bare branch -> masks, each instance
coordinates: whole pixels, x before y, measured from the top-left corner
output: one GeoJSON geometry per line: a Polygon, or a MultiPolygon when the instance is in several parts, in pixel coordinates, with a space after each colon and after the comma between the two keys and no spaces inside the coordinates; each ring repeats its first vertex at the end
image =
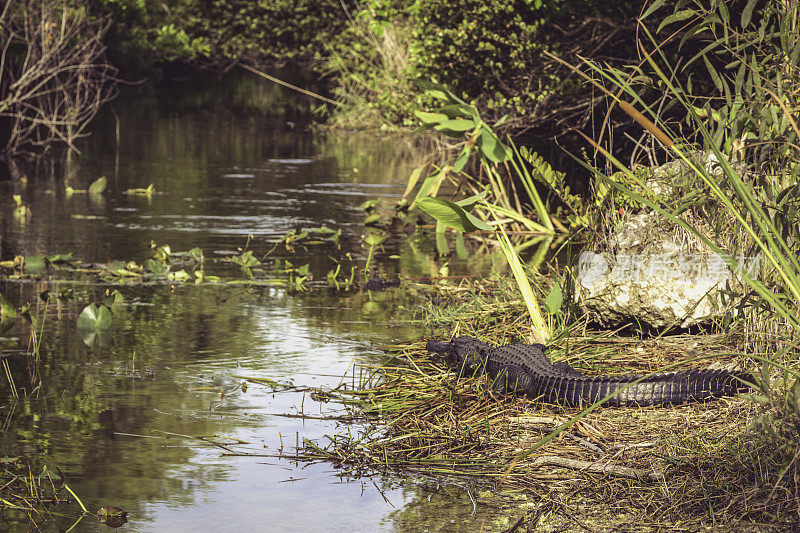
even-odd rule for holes
{"type": "Polygon", "coordinates": [[[109,21],[104,19],[94,21],[88,20],[82,11],[70,8],[67,3],[57,0],[9,0],[0,14],[0,38],[2,49],[0,57],[0,114],[10,125],[5,151],[11,156],[28,155],[45,151],[55,144],[62,143],[77,151],[74,144],[102,105],[116,95],[116,70],[105,61],[105,46],[102,40],[109,27],[109,21]]]}

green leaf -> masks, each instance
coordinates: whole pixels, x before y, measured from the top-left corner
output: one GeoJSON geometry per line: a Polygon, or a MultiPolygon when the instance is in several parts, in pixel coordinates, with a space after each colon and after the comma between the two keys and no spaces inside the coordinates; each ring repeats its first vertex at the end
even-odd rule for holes
{"type": "Polygon", "coordinates": [[[105,176],[101,176],[96,180],[92,183],[90,185],[88,189],[88,193],[92,195],[97,195],[102,193],[106,189],[107,183],[107,179],[105,176]]]}
{"type": "MultiPolygon", "coordinates": [[[[360,204],[359,209],[360,209],[366,212],[371,212],[375,209],[380,200],[379,198],[377,199],[373,199],[367,200],[360,204]]],[[[294,235],[294,229],[289,233],[294,235]]],[[[297,240],[297,237],[295,235],[294,240],[297,240]]]]}
{"type": "Polygon", "coordinates": [[[460,206],[464,209],[468,211],[472,209],[472,207],[485,197],[487,193],[487,190],[480,193],[464,199],[460,200],[454,203],[460,206]]]}
{"type": "Polygon", "coordinates": [[[448,166],[439,171],[438,173],[428,177],[424,180],[418,192],[414,204],[418,199],[437,194],[439,189],[447,174],[448,166]]]}
{"type": "Polygon", "coordinates": [[[111,310],[114,310],[124,303],[124,298],[118,290],[115,290],[103,300],[103,304],[111,310]]]}
{"type": "Polygon", "coordinates": [[[750,23],[754,9],[756,5],[760,0],[750,0],[743,9],[741,16],[741,21],[742,29],[746,29],[750,23]]]}
{"type": "Polygon", "coordinates": [[[47,257],[47,261],[50,263],[65,263],[69,262],[73,260],[73,252],[70,252],[66,254],[54,254],[47,257]]]}
{"type": "Polygon", "coordinates": [[[800,416],[800,378],[796,378],[790,390],[790,393],[787,398],[790,402],[792,408],[793,408],[795,416],[800,416]]]}
{"type": "Polygon", "coordinates": [[[376,246],[382,244],[386,239],[385,235],[380,234],[376,233],[368,233],[363,239],[364,243],[370,246],[376,246]]]}
{"type": "Polygon", "coordinates": [[[202,262],[204,258],[204,256],[201,248],[197,247],[193,248],[188,251],[189,256],[195,261],[198,262],[202,262]]]}
{"type": "Polygon", "coordinates": [[[666,26],[672,23],[677,22],[688,19],[698,15],[695,11],[691,9],[685,9],[676,12],[668,16],[662,21],[657,30],[657,34],[666,26]]]}
{"type": "Polygon", "coordinates": [[[452,119],[459,118],[472,119],[475,121],[479,120],[479,116],[478,112],[474,106],[458,104],[449,104],[439,109],[438,112],[446,115],[452,119]]]}
{"type": "Polygon", "coordinates": [[[497,121],[496,121],[492,127],[494,129],[499,127],[506,123],[509,118],[509,114],[506,114],[502,117],[497,121]]]}
{"type": "Polygon", "coordinates": [[[557,281],[550,291],[544,302],[544,306],[549,315],[554,316],[559,312],[563,301],[563,296],[560,285],[557,281]]]}
{"type": "Polygon", "coordinates": [[[459,137],[463,132],[472,130],[477,126],[478,122],[471,120],[457,118],[442,121],[433,128],[436,130],[445,133],[451,132],[459,137]]]}
{"type": "Polygon", "coordinates": [[[165,274],[168,270],[168,267],[159,261],[152,259],[147,259],[145,262],[145,268],[152,274],[157,276],[165,274]]]}
{"type": "Polygon", "coordinates": [[[468,161],[471,151],[469,147],[465,146],[454,163],[453,168],[455,172],[460,172],[464,167],[468,161]]]}
{"type": "Polygon", "coordinates": [[[191,276],[183,269],[176,272],[170,272],[167,276],[168,279],[178,281],[187,281],[191,276]]]}
{"type": "Polygon", "coordinates": [[[444,86],[428,80],[418,79],[414,81],[416,85],[427,94],[432,97],[445,102],[466,105],[468,104],[456,96],[444,86]]]}
{"type": "Polygon", "coordinates": [[[78,329],[89,330],[100,330],[109,329],[111,322],[111,311],[104,305],[97,305],[93,303],[85,307],[79,316],[77,322],[78,329]]]}
{"type": "Polygon", "coordinates": [[[0,294],[0,334],[4,334],[14,326],[17,316],[17,312],[14,306],[12,305],[0,294]]]}
{"type": "Polygon", "coordinates": [[[479,230],[494,231],[494,228],[478,218],[465,211],[463,207],[453,202],[439,198],[420,198],[416,202],[420,209],[447,226],[465,232],[469,232],[479,230]]]}
{"type": "Polygon", "coordinates": [[[449,120],[449,117],[447,115],[440,113],[435,113],[420,111],[416,110],[415,114],[425,125],[430,126],[436,125],[449,120]]]}
{"type": "Polygon", "coordinates": [[[656,1],[652,3],[644,13],[641,18],[644,19],[651,15],[652,13],[664,5],[666,0],[656,0],[656,1]]]}
{"type": "Polygon", "coordinates": [[[43,271],[46,265],[44,256],[40,254],[39,255],[27,256],[25,257],[24,266],[24,271],[27,273],[37,273],[43,271]]]}
{"type": "Polygon", "coordinates": [[[419,167],[415,168],[412,172],[410,176],[407,184],[402,196],[404,199],[412,192],[420,178],[423,172],[427,168],[428,164],[427,162],[419,167]]]}
{"type": "Polygon", "coordinates": [[[499,141],[496,135],[489,128],[482,128],[477,140],[477,144],[481,152],[486,158],[495,163],[500,163],[508,160],[511,155],[511,150],[499,141]]]}

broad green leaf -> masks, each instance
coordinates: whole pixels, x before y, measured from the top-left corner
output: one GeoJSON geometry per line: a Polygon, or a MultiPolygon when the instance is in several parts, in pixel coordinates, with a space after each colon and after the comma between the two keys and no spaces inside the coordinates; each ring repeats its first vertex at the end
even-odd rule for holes
{"type": "Polygon", "coordinates": [[[94,195],[100,194],[106,189],[107,183],[107,179],[105,176],[101,176],[96,180],[92,183],[90,185],[88,189],[88,193],[94,195]]]}
{"type": "Polygon", "coordinates": [[[560,285],[557,281],[550,291],[544,302],[544,305],[549,315],[554,316],[559,312],[563,301],[563,297],[560,285]]]}
{"type": "Polygon", "coordinates": [[[476,121],[458,118],[443,121],[436,125],[434,129],[441,132],[445,132],[451,131],[459,134],[474,129],[477,125],[476,121]]]}
{"type": "Polygon", "coordinates": [[[111,322],[111,311],[104,305],[97,305],[93,303],[85,307],[79,316],[77,322],[78,329],[89,330],[98,330],[109,329],[111,322]]]}
{"type": "Polygon", "coordinates": [[[500,142],[496,135],[489,128],[482,128],[477,140],[477,144],[482,153],[486,158],[495,163],[500,163],[508,160],[511,155],[511,150],[500,142]]]}
{"type": "Polygon", "coordinates": [[[178,281],[184,281],[192,277],[183,269],[176,272],[172,272],[167,275],[167,279],[178,281]]]}
{"type": "Polygon", "coordinates": [[[458,104],[449,104],[439,109],[437,113],[443,113],[452,119],[459,118],[470,118],[474,120],[479,120],[479,115],[474,106],[458,104]]]}
{"type": "Polygon", "coordinates": [[[152,274],[157,276],[165,274],[168,272],[168,267],[159,261],[152,259],[147,259],[145,262],[145,268],[152,274]]]}
{"type": "Polygon", "coordinates": [[[445,102],[467,105],[464,101],[456,96],[444,86],[428,80],[420,79],[415,80],[415,84],[428,95],[445,102]]]}
{"type": "Polygon", "coordinates": [[[420,198],[416,202],[420,209],[447,226],[465,232],[469,232],[477,230],[494,231],[494,228],[478,218],[464,210],[461,206],[453,202],[439,198],[420,198]]]}
{"type": "Polygon", "coordinates": [[[39,254],[40,255],[26,256],[24,263],[24,268],[25,272],[30,273],[37,273],[43,271],[46,265],[45,259],[43,255],[39,254]]]}
{"type": "MultiPolygon", "coordinates": [[[[381,199],[371,199],[365,201],[361,204],[358,208],[366,212],[370,212],[374,210],[381,199]]],[[[296,236],[294,230],[293,230],[286,234],[289,235],[293,235],[294,240],[298,240],[298,236],[296,236]]]]}
{"type": "Polygon", "coordinates": [[[449,120],[449,117],[447,115],[440,113],[435,113],[420,111],[415,111],[415,115],[427,126],[432,126],[449,120]]]}

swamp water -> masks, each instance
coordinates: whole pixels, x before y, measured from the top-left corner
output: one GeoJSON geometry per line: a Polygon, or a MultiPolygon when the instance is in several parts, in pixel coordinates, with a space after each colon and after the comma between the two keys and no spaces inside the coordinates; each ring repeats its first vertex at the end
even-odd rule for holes
{"type": "MultiPolygon", "coordinates": [[[[331,464],[305,464],[274,456],[309,438],[325,445],[325,435],[348,430],[322,418],[342,407],[317,401],[301,387],[334,386],[351,377],[354,358],[381,358],[377,345],[419,338],[424,332],[412,320],[415,307],[425,304],[401,288],[373,294],[358,292],[338,294],[319,284],[299,294],[286,288],[287,275],[256,274],[256,278],[280,280],[271,285],[143,281],[48,269],[42,274],[9,279],[5,269],[0,292],[16,308],[28,304],[42,330],[39,364],[31,358],[30,327],[22,319],[2,335],[4,369],[0,374],[0,457],[28,457],[35,470],[59,468],[91,513],[104,506],[118,506],[129,512],[123,531],[477,531],[486,514],[468,483],[443,485],[410,476],[378,475],[356,479],[341,476],[331,464]],[[117,289],[126,300],[114,313],[109,338],[90,349],[76,327],[77,316],[89,302],[101,300],[107,289],[117,289]],[[301,388],[276,393],[268,380],[301,388]],[[39,295],[48,289],[52,296],[46,305],[39,295]],[[302,412],[318,418],[285,417],[302,412]]],[[[44,159],[26,171],[0,178],[0,258],[71,252],[90,266],[118,260],[142,263],[153,256],[150,241],[181,251],[203,249],[206,273],[228,281],[246,279],[238,267],[223,261],[247,245],[260,257],[288,230],[326,226],[341,230],[340,248],[328,241],[276,248],[265,265],[276,258],[307,265],[318,283],[348,250],[362,268],[368,251],[360,244],[365,214],[358,207],[365,199],[400,197],[407,176],[424,155],[407,139],[343,133],[313,134],[306,126],[315,103],[262,80],[229,73],[224,81],[208,78],[129,88],[92,124],[92,136],[79,142],[82,155],[52,163],[44,159]],[[81,190],[102,174],[109,182],[103,195],[65,194],[64,181],[81,190]],[[19,195],[31,211],[27,220],[14,219],[12,195],[19,195]],[[156,191],[151,197],[124,193],[151,184],[156,191]]],[[[375,259],[388,275],[429,276],[439,273],[430,237],[400,237],[375,259]]],[[[31,526],[23,512],[0,511],[0,531],[27,531],[31,526]]],[[[73,503],[70,516],[37,517],[42,531],[67,531],[75,522],[73,503]]],[[[109,528],[88,514],[72,531],[97,531],[109,528]]],[[[476,267],[455,260],[451,274],[476,267]]]]}

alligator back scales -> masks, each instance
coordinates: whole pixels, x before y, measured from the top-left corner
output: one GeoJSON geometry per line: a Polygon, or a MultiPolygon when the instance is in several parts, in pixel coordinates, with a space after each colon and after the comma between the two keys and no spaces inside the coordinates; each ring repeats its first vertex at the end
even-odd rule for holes
{"type": "Polygon", "coordinates": [[[494,347],[470,337],[460,337],[449,341],[431,341],[427,343],[427,351],[439,354],[452,366],[461,367],[462,372],[484,370],[494,382],[494,387],[502,391],[520,392],[547,402],[572,406],[595,402],[627,386],[620,393],[606,401],[605,405],[619,406],[638,405],[676,404],[694,401],[703,401],[737,393],[749,389],[741,381],[752,381],[750,374],[716,370],[696,370],[659,374],[647,377],[632,375],[586,376],[565,363],[552,363],[544,353],[545,346],[538,344],[516,344],[494,347]]]}

